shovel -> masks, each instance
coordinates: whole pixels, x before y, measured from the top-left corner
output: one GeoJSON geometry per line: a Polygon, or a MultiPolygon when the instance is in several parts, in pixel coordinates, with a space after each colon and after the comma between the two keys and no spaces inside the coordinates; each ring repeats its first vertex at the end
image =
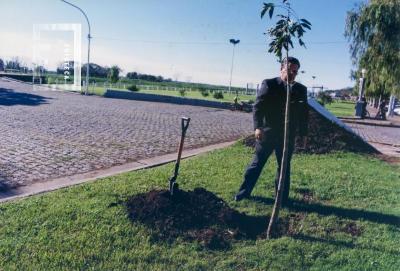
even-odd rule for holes
{"type": "Polygon", "coordinates": [[[180,142],[178,152],[178,156],[175,165],[174,174],[169,180],[169,188],[171,196],[178,190],[178,185],[176,181],[178,174],[181,156],[183,148],[184,140],[189,124],[190,120],[190,118],[184,117],[182,117],[181,122],[181,126],[182,130],[180,142]]]}

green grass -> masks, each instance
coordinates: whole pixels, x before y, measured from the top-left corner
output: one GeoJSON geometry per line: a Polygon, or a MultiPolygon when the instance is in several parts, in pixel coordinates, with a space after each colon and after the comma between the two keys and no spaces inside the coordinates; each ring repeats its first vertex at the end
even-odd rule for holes
{"type": "MultiPolygon", "coordinates": [[[[186,91],[184,98],[190,98],[207,100],[220,101],[233,102],[236,95],[237,94],[223,93],[224,98],[222,99],[214,99],[212,93],[209,93],[209,96],[205,97],[201,95],[202,94],[198,91],[186,91]]],[[[179,92],[180,91],[170,90],[140,90],[141,93],[146,93],[171,96],[182,97],[179,92]]],[[[239,101],[246,101],[251,100],[255,101],[255,96],[253,95],[245,95],[239,94],[239,101]]]]}
{"type": "MultiPolygon", "coordinates": [[[[223,99],[214,99],[211,92],[207,97],[202,96],[199,91],[186,91],[185,96],[181,96],[180,91],[170,90],[143,90],[143,89],[138,92],[140,93],[144,93],[162,95],[180,97],[199,99],[206,100],[218,101],[233,102],[236,95],[228,93],[223,93],[224,97],[223,99]]],[[[89,86],[89,93],[101,96],[105,94],[107,88],[101,87],[97,87],[89,86]]],[[[255,101],[255,95],[247,95],[239,94],[239,101],[247,101],[251,100],[255,101]]],[[[113,89],[123,91],[130,91],[126,89],[111,88],[113,89]]],[[[62,88],[62,85],[58,87],[62,88]]],[[[84,88],[81,89],[84,91],[84,88]]]]}
{"type": "MultiPolygon", "coordinates": [[[[400,265],[400,235],[398,222],[400,213],[400,169],[373,158],[349,153],[335,153],[326,155],[294,155],[292,167],[292,187],[290,197],[299,204],[297,209],[283,209],[280,216],[288,217],[298,213],[304,215],[297,236],[290,237],[286,236],[271,240],[240,240],[233,243],[232,248],[224,251],[212,251],[204,249],[199,244],[177,240],[171,244],[153,238],[152,230],[140,224],[131,222],[123,205],[114,203],[125,200],[130,196],[156,188],[165,188],[173,170],[172,164],[150,169],[118,175],[89,183],[0,205],[0,270],[304,270],[397,270],[400,265]],[[314,201],[309,204],[300,204],[301,194],[295,191],[306,188],[314,193],[314,201]],[[353,236],[340,230],[343,225],[352,222],[362,231],[360,236],[353,236]]],[[[178,181],[182,189],[192,189],[196,187],[205,187],[226,201],[233,208],[251,215],[270,215],[272,207],[271,203],[273,192],[274,159],[270,160],[253,193],[262,200],[245,200],[238,203],[233,201],[233,196],[240,184],[244,169],[252,155],[252,150],[238,145],[182,161],[178,181]]]]}
{"type": "MultiPolygon", "coordinates": [[[[178,92],[180,91],[170,90],[140,90],[139,93],[144,93],[162,95],[179,97],[199,99],[206,100],[218,101],[233,102],[236,95],[234,94],[227,93],[223,93],[224,97],[223,99],[217,99],[213,98],[212,93],[209,94],[209,96],[205,97],[201,95],[202,94],[198,91],[187,91],[185,92],[185,96],[180,96],[182,95],[178,92]]],[[[102,87],[91,87],[89,92],[101,96],[105,94],[105,89],[102,87]]],[[[246,101],[251,100],[255,101],[255,96],[253,95],[245,95],[239,94],[239,101],[246,101]]],[[[116,89],[119,90],[123,91],[127,91],[129,90],[123,89],[116,89]]]]}
{"type": "Polygon", "coordinates": [[[330,104],[325,105],[326,109],[338,117],[350,117],[354,116],[355,110],[355,104],[352,102],[345,102],[340,101],[336,102],[333,102],[330,104]]]}

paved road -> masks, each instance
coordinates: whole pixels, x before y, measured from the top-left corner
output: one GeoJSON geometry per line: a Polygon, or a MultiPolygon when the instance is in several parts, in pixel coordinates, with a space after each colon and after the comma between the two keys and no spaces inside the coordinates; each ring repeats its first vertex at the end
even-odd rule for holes
{"type": "Polygon", "coordinates": [[[0,79],[0,190],[81,173],[169,153],[175,152],[180,136],[180,116],[187,116],[192,118],[185,143],[185,148],[192,148],[234,140],[251,133],[252,129],[251,114],[201,107],[112,99],[51,91],[33,91],[31,85],[0,79]]]}

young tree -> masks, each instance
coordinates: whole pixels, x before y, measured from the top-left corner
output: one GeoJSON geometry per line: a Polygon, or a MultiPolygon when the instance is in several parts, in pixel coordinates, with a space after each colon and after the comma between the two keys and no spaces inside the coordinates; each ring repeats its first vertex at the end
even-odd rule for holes
{"type": "MultiPolygon", "coordinates": [[[[275,26],[267,30],[266,36],[267,35],[273,39],[270,43],[268,52],[273,53],[278,57],[279,61],[282,61],[283,48],[286,53],[286,60],[289,56],[289,50],[294,47],[292,38],[296,38],[301,46],[306,46],[302,39],[303,35],[306,31],[305,29],[311,29],[311,23],[304,19],[299,19],[294,11],[290,6],[289,0],[282,0],[282,5],[276,5],[273,3],[265,3],[261,12],[261,19],[268,12],[270,20],[272,19],[275,9],[280,8],[287,12],[284,14],[277,14],[278,20],[275,26]]],[[[287,88],[285,114],[284,142],[280,176],[279,175],[278,189],[271,217],[267,231],[267,238],[271,238],[271,232],[278,218],[281,205],[284,180],[287,173],[289,142],[289,137],[290,95],[291,86],[287,80],[287,88]]],[[[286,62],[286,70],[289,70],[287,60],[286,62]]],[[[289,75],[286,79],[289,80],[289,75]]]]}
{"type": "Polygon", "coordinates": [[[394,95],[400,95],[400,15],[400,0],[371,0],[366,3],[362,3],[352,10],[347,14],[345,34],[350,43],[350,50],[353,63],[356,69],[356,77],[359,77],[362,68],[367,69],[367,78],[365,86],[366,94],[374,97],[394,95]]]}

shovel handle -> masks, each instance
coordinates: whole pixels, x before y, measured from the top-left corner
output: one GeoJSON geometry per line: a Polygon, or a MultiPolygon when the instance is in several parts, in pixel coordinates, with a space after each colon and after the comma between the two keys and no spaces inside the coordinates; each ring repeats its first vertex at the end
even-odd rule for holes
{"type": "Polygon", "coordinates": [[[181,120],[182,131],[183,135],[187,132],[186,131],[188,128],[190,122],[190,118],[186,117],[182,117],[181,120]]]}

